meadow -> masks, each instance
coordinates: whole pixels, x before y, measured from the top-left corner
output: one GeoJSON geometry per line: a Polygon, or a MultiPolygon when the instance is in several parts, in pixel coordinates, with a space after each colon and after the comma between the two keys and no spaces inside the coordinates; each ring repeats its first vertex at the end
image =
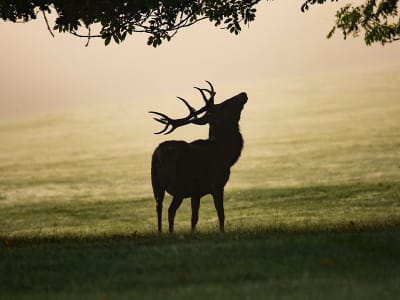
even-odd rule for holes
{"type": "MultiPolygon", "coordinates": [[[[400,289],[400,72],[371,71],[365,72],[350,72],[281,81],[251,83],[238,90],[222,86],[220,101],[242,90],[248,91],[249,101],[242,115],[241,128],[246,143],[241,159],[233,168],[225,196],[226,234],[222,235],[217,232],[217,217],[210,196],[202,200],[197,233],[190,233],[190,201],[184,201],[176,216],[176,234],[157,236],[155,207],[150,181],[150,155],[157,144],[166,139],[196,139],[207,135],[206,127],[185,127],[167,137],[152,135],[159,128],[145,111],[154,109],[177,115],[184,113],[171,95],[162,95],[163,103],[150,99],[144,104],[135,99],[130,103],[120,103],[104,107],[85,107],[43,115],[0,119],[0,299],[178,299],[182,298],[285,299],[395,299],[400,289]]],[[[199,96],[193,92],[193,102],[200,104],[199,96]]],[[[164,212],[164,232],[167,224],[164,212]]]]}

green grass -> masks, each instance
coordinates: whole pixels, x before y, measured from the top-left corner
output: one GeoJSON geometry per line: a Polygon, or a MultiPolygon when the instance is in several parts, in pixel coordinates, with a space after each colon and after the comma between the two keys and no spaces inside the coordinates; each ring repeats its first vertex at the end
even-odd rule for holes
{"type": "Polygon", "coordinates": [[[10,238],[2,240],[2,258],[0,265],[3,275],[0,280],[2,299],[72,299],[167,299],[186,298],[203,299],[207,297],[215,299],[223,298],[246,299],[262,298],[275,299],[374,299],[378,298],[393,299],[399,293],[400,253],[399,223],[384,224],[370,224],[366,227],[344,227],[328,230],[323,229],[295,231],[274,227],[230,232],[222,236],[215,233],[187,234],[159,237],[154,234],[89,236],[57,236],[42,238],[10,238]]]}
{"type": "MultiPolygon", "coordinates": [[[[56,114],[0,121],[0,299],[219,299],[223,298],[244,299],[395,299],[400,292],[400,94],[398,72],[374,73],[369,72],[268,84],[256,84],[246,89],[250,99],[243,113],[241,126],[245,141],[245,147],[241,158],[232,171],[225,198],[226,234],[217,233],[217,218],[210,196],[202,199],[198,232],[190,234],[190,201],[184,201],[176,216],[176,235],[156,235],[155,203],[152,198],[149,172],[151,150],[164,139],[151,134],[156,125],[142,108],[129,104],[114,107],[85,109],[56,114]]],[[[170,139],[191,139],[207,135],[206,129],[190,127],[173,134],[170,139]]],[[[166,208],[163,223],[166,232],[166,208]]],[[[167,196],[165,208],[171,200],[167,196]]]]}

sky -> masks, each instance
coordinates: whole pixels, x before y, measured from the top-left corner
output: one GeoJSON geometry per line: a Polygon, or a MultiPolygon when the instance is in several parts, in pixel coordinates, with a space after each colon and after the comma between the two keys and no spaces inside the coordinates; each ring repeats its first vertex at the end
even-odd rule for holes
{"type": "Polygon", "coordinates": [[[172,40],[155,49],[146,45],[146,35],[135,34],[119,45],[112,44],[105,48],[103,41],[94,39],[85,47],[86,40],[63,34],[56,33],[52,39],[42,18],[25,24],[16,24],[0,21],[0,92],[0,117],[68,109],[74,106],[124,102],[131,102],[146,111],[158,101],[170,101],[174,96],[192,93],[192,86],[203,86],[205,78],[222,90],[221,95],[229,97],[256,84],[299,77],[372,68],[400,70],[399,50],[400,42],[384,45],[366,46],[361,38],[344,40],[339,32],[329,41],[326,36],[333,24],[336,9],[345,2],[314,5],[306,14],[299,11],[303,1],[277,0],[273,1],[262,1],[258,6],[257,18],[237,36],[215,27],[207,21],[180,31],[172,40]]]}

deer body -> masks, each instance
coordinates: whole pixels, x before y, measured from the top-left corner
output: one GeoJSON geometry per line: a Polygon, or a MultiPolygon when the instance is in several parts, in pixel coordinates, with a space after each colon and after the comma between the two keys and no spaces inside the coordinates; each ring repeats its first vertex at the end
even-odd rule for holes
{"type": "MultiPolygon", "coordinates": [[[[151,173],[153,190],[156,202],[158,221],[158,231],[161,232],[162,206],[165,190],[174,197],[168,210],[169,231],[173,232],[174,219],[176,212],[184,198],[191,197],[192,214],[191,227],[193,231],[197,223],[201,197],[210,193],[213,197],[218,216],[220,230],[224,232],[224,218],[223,195],[225,185],[229,179],[231,166],[239,159],[243,145],[243,141],[238,125],[241,111],[247,100],[247,96],[244,92],[217,105],[207,100],[202,92],[203,97],[208,105],[205,115],[201,118],[193,117],[194,111],[189,105],[191,113],[184,124],[192,123],[200,125],[209,124],[209,138],[205,140],[196,140],[190,143],[183,141],[167,141],[160,144],[155,150],[152,157],[151,173]]],[[[213,97],[216,92],[207,90],[213,97]]],[[[167,128],[170,123],[171,119],[168,119],[167,128]]],[[[180,123],[184,119],[178,119],[180,123]]]]}

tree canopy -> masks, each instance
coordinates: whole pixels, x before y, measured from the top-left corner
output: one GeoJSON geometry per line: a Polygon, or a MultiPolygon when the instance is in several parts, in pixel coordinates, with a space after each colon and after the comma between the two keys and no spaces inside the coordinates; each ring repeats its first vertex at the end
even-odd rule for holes
{"type": "MultiPolygon", "coordinates": [[[[87,45],[92,37],[102,38],[106,46],[113,40],[116,44],[124,41],[127,36],[139,32],[148,34],[148,44],[157,47],[165,40],[169,41],[180,29],[190,26],[200,21],[208,19],[216,26],[223,28],[234,34],[238,34],[243,26],[255,20],[256,14],[256,4],[262,0],[218,0],[214,1],[208,0],[80,0],[35,0],[31,1],[17,0],[12,1],[0,0],[0,18],[6,21],[17,22],[26,22],[43,17],[51,34],[55,31],[69,33],[79,37],[87,38],[87,45]],[[48,20],[48,15],[54,12],[56,16],[48,20]]],[[[398,12],[398,0],[366,0],[360,5],[346,4],[337,11],[335,24],[328,34],[328,38],[332,36],[336,30],[341,30],[344,37],[364,35],[364,40],[367,45],[377,42],[383,44],[395,41],[400,39],[400,18],[398,12]]],[[[323,4],[330,1],[334,2],[340,0],[306,0],[300,8],[304,13],[314,4],[323,4]]]]}
{"type": "MultiPolygon", "coordinates": [[[[335,24],[328,34],[328,39],[334,34],[336,30],[341,30],[345,39],[349,36],[357,37],[362,33],[364,33],[364,40],[367,45],[371,45],[373,43],[379,42],[383,45],[395,41],[400,40],[400,18],[398,10],[398,0],[366,0],[360,5],[347,4],[340,8],[336,13],[336,19],[335,24]]],[[[309,9],[310,5],[317,4],[323,4],[329,0],[308,0],[302,5],[301,9],[303,12],[309,9]]],[[[337,0],[330,0],[333,1],[339,1],[337,0]]]]}

